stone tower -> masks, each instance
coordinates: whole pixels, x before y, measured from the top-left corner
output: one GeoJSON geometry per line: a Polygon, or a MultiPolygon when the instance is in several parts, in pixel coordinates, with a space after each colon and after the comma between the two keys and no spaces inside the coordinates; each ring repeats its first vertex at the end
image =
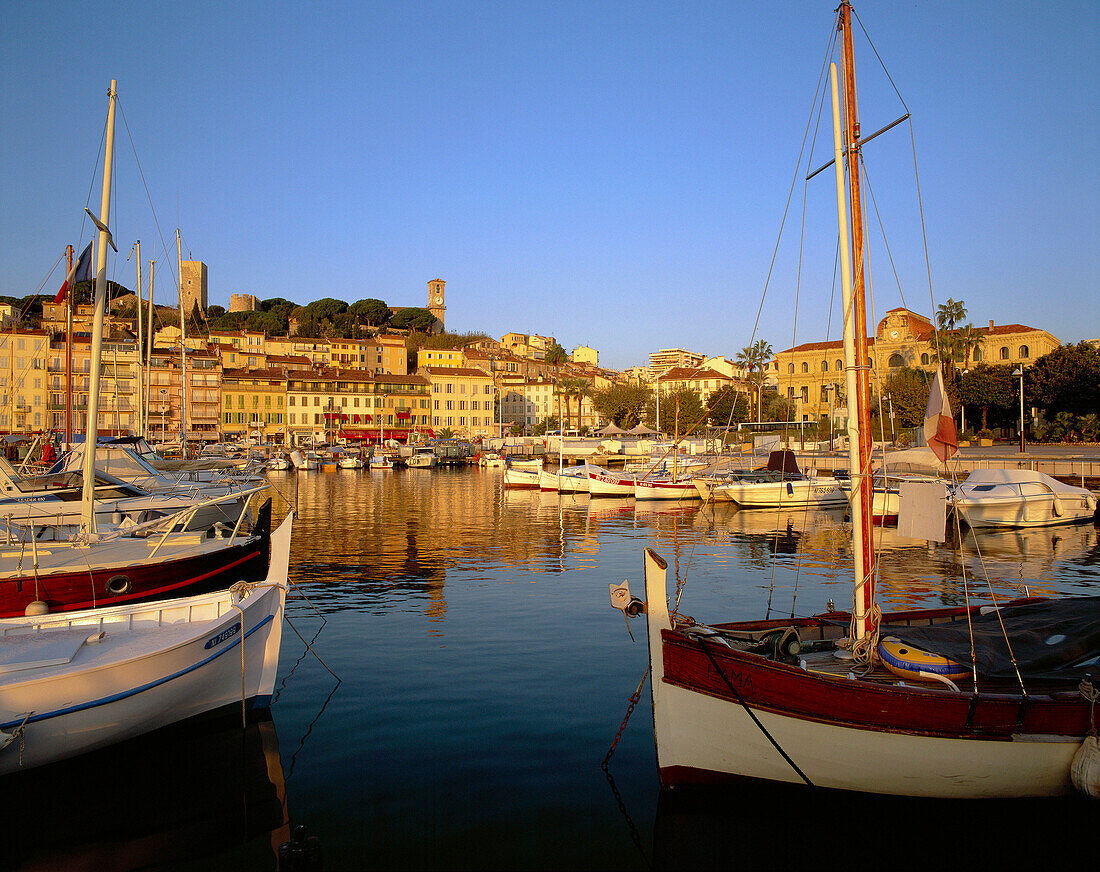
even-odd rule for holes
{"type": "Polygon", "coordinates": [[[196,302],[199,306],[201,311],[205,313],[207,309],[207,265],[200,261],[182,261],[180,265],[181,278],[180,303],[185,313],[189,316],[196,302]]]}
{"type": "Polygon", "coordinates": [[[438,328],[441,333],[445,326],[445,281],[439,278],[428,281],[428,304],[426,308],[434,315],[439,323],[438,328]]]}

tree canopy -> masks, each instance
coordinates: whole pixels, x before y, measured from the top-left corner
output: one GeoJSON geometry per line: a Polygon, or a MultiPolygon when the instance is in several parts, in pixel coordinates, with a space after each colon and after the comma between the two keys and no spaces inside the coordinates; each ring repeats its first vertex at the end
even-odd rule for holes
{"type": "Polygon", "coordinates": [[[1075,344],[1066,344],[1041,357],[1030,367],[1025,370],[1025,401],[1042,408],[1048,419],[1054,419],[1060,412],[1067,412],[1075,416],[1100,413],[1100,349],[1086,342],[1075,344]]]}
{"type": "Polygon", "coordinates": [[[429,332],[436,321],[435,317],[429,310],[422,308],[409,307],[399,309],[392,315],[389,321],[390,326],[400,329],[408,329],[418,332],[425,333],[429,332]]]}
{"type": "Polygon", "coordinates": [[[593,407],[600,415],[624,430],[629,430],[641,422],[647,402],[652,394],[646,385],[625,382],[612,384],[604,389],[589,388],[589,394],[593,407]]]}

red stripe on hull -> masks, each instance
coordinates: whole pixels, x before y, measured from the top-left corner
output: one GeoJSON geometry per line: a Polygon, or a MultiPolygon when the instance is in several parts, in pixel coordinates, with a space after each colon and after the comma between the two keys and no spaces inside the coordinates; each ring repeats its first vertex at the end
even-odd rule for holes
{"type": "Polygon", "coordinates": [[[131,603],[184,593],[195,594],[227,587],[239,580],[254,580],[264,577],[267,570],[268,551],[266,538],[263,542],[251,541],[198,556],[162,563],[58,574],[39,578],[27,577],[0,582],[0,618],[23,616],[30,602],[40,599],[47,603],[51,613],[131,603]],[[130,592],[113,597],[105,593],[108,579],[122,574],[131,580],[130,592]]]}
{"type": "Polygon", "coordinates": [[[726,682],[733,685],[749,707],[809,721],[874,731],[958,738],[1009,740],[1015,735],[1028,734],[1083,736],[1089,729],[1088,706],[1074,686],[1044,694],[1033,691],[1025,703],[1018,691],[1007,685],[986,683],[989,690],[978,695],[927,690],[916,687],[822,676],[759,656],[731,650],[722,645],[707,643],[710,658],[697,642],[672,631],[662,631],[665,681],[683,688],[741,704],[726,682]],[[717,673],[711,660],[717,663],[725,677],[717,673]]]}

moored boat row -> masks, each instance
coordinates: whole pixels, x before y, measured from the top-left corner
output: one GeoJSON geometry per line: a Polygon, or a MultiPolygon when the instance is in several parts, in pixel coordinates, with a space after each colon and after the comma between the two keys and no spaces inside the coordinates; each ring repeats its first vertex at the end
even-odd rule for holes
{"type": "MultiPolygon", "coordinates": [[[[227,706],[264,707],[274,691],[286,597],[293,512],[272,532],[270,499],[253,515],[251,505],[268,486],[258,482],[253,466],[161,458],[141,439],[101,444],[93,427],[83,444],[71,446],[43,475],[23,476],[9,468],[0,469],[4,492],[0,499],[5,547],[0,557],[0,775],[58,761],[227,706]]],[[[98,229],[87,420],[97,422],[107,289],[106,269],[116,93],[111,81],[100,214],[92,219],[98,229]]],[[[57,299],[72,298],[72,281],[82,271],[91,277],[92,242],[68,274],[57,299]]],[[[52,441],[42,451],[47,466],[54,460],[52,441]]]]}

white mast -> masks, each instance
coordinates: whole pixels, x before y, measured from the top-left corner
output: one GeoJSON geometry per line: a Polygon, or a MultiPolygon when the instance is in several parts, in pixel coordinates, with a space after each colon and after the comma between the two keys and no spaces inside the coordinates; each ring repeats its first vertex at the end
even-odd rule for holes
{"type": "Polygon", "coordinates": [[[143,384],[145,419],[142,423],[141,435],[145,436],[149,431],[150,387],[149,383],[151,376],[151,357],[153,337],[153,320],[154,310],[153,295],[155,267],[155,260],[151,259],[149,269],[149,295],[148,302],[149,310],[147,328],[147,339],[145,348],[146,362],[146,378],[143,384]]]}
{"type": "Polygon", "coordinates": [[[107,251],[110,235],[108,229],[113,161],[114,123],[116,96],[116,80],[110,80],[109,99],[101,205],[97,223],[98,233],[95,291],[93,307],[93,325],[91,351],[90,383],[88,401],[88,421],[83,458],[83,481],[81,519],[81,533],[86,536],[95,532],[94,492],[95,482],[95,457],[98,434],[98,414],[100,373],[105,309],[107,290],[106,269],[107,251]]]}
{"type": "Polygon", "coordinates": [[[137,340],[136,344],[137,358],[136,404],[137,422],[134,435],[140,436],[144,435],[143,423],[144,419],[144,374],[141,350],[142,326],[142,277],[140,247],[140,240],[136,240],[135,244],[137,275],[137,340]]]}
{"type": "Polygon", "coordinates": [[[177,266],[179,281],[178,295],[179,299],[181,330],[181,365],[182,369],[181,390],[181,407],[180,440],[183,457],[187,458],[187,444],[186,440],[187,420],[187,379],[186,356],[186,316],[184,312],[184,301],[182,277],[181,240],[179,228],[177,228],[177,266]]]}

